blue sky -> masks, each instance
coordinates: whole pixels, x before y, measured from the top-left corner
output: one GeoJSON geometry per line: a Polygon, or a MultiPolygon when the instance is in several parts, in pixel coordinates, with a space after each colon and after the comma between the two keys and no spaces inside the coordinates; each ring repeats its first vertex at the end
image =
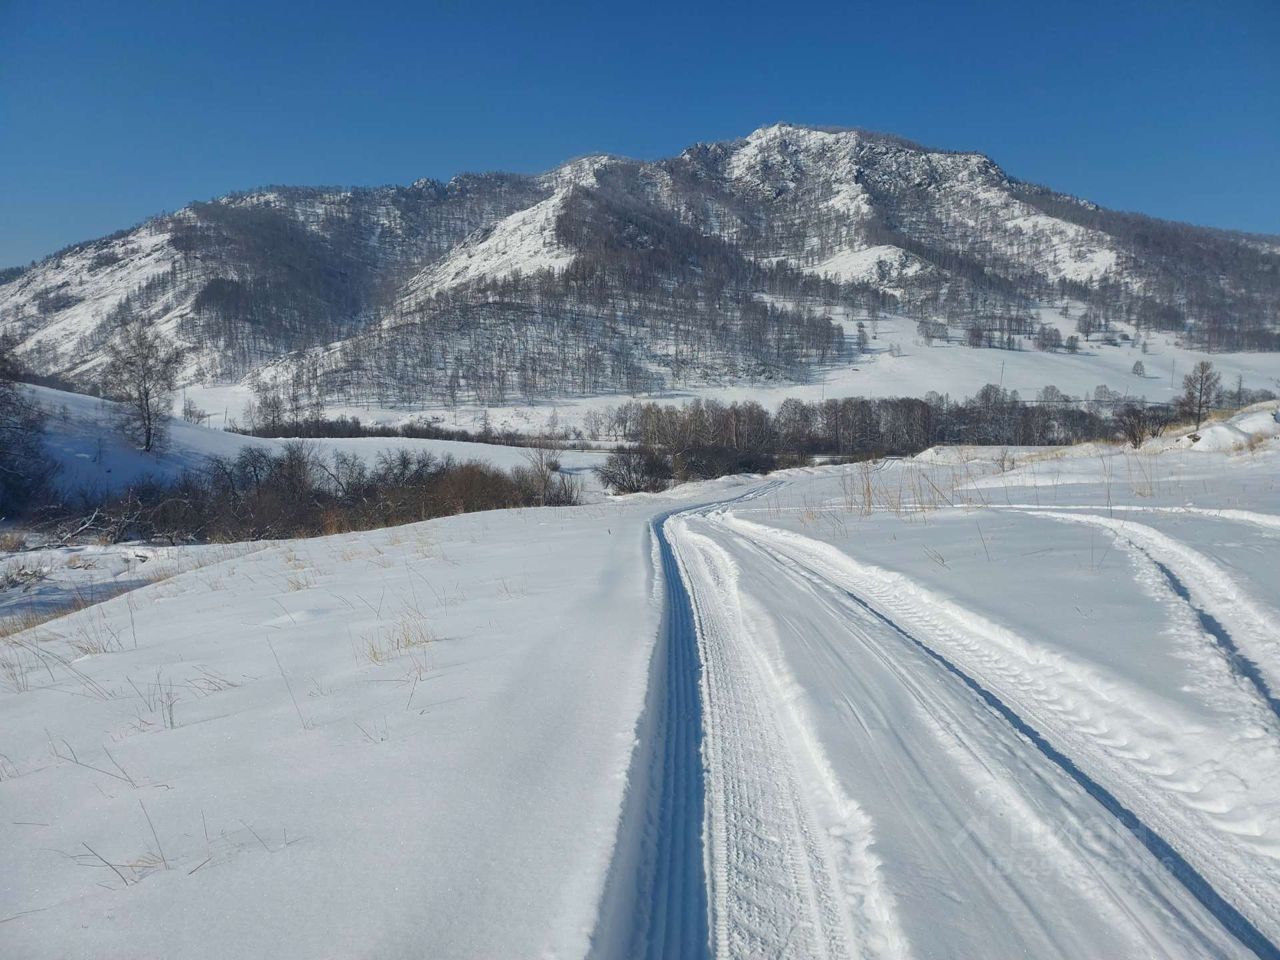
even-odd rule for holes
{"type": "Polygon", "coordinates": [[[795,4],[601,3],[281,3],[274,0],[175,3],[0,0],[0,265],[17,264],[191,201],[268,183],[379,184],[478,170],[540,171],[574,155],[603,151],[645,158],[668,155],[695,141],[736,137],[774,121],[866,126],[944,147],[986,151],[1009,172],[1113,206],[1209,225],[1280,234],[1280,1],[1042,2],[895,0],[795,4]]]}

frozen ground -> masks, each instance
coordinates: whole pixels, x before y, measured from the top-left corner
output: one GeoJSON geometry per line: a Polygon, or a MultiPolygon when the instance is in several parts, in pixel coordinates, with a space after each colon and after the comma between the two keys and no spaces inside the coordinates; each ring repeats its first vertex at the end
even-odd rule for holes
{"type": "MultiPolygon", "coordinates": [[[[939,450],[912,461],[792,471],[565,509],[476,514],[365,534],[253,546],[252,551],[205,558],[114,598],[0,641],[0,845],[0,955],[19,957],[433,956],[450,957],[1278,957],[1280,949],[1280,440],[1268,407],[1202,433],[1200,443],[1170,438],[1147,449],[939,450]]],[[[116,558],[75,575],[121,579],[116,558]]]]}

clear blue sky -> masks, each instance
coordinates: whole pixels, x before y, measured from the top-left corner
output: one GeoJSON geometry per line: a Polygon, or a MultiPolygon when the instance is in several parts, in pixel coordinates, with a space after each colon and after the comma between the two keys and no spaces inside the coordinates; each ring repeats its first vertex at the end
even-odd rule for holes
{"type": "Polygon", "coordinates": [[[539,171],[578,154],[602,151],[645,158],[669,155],[692,142],[735,137],[774,121],[861,126],[905,135],[932,145],[986,151],[1009,172],[1113,206],[1209,225],[1280,234],[1280,0],[1062,2],[897,0],[790,3],[510,3],[283,3],[276,0],[171,2],[0,0],[0,265],[17,264],[191,201],[267,183],[379,184],[474,170],[539,171]]]}

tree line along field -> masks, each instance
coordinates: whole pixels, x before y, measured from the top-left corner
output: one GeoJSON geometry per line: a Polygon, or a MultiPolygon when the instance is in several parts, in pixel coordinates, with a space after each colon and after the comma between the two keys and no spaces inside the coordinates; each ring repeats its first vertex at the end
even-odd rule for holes
{"type": "MultiPolygon", "coordinates": [[[[9,515],[36,518],[59,539],[157,539],[169,542],[255,540],[372,528],[485,509],[577,504],[582,496],[581,480],[561,472],[558,456],[546,449],[563,443],[565,436],[546,436],[528,449],[523,462],[506,471],[427,452],[384,451],[371,460],[337,450],[329,457],[300,440],[273,452],[250,448],[195,464],[170,480],[142,477],[115,490],[54,492],[51,467],[40,446],[47,415],[16,385],[17,363],[9,359],[3,397],[6,452],[1,473],[9,515]]],[[[692,401],[680,407],[632,401],[604,411],[590,410],[581,428],[592,440],[605,436],[620,447],[593,471],[600,483],[618,493],[661,490],[671,484],[810,463],[814,457],[857,459],[910,455],[941,444],[1029,446],[1124,438],[1136,448],[1181,416],[1196,428],[1224,396],[1220,377],[1206,360],[1185,376],[1182,400],[1173,409],[1121,401],[1101,390],[1087,401],[1075,401],[1048,387],[1031,403],[992,384],[970,399],[955,401],[934,394],[922,399],[846,399],[811,403],[789,398],[772,413],[756,402],[692,401]]],[[[110,346],[108,358],[118,431],[146,455],[165,444],[181,352],[153,328],[139,322],[128,325],[110,346]]],[[[261,436],[330,437],[343,435],[492,441],[500,438],[432,427],[365,428],[356,420],[327,421],[265,389],[250,409],[246,432],[261,436]]],[[[1268,398],[1239,388],[1237,403],[1268,398]]],[[[183,414],[198,421],[201,412],[187,408],[183,414]]]]}

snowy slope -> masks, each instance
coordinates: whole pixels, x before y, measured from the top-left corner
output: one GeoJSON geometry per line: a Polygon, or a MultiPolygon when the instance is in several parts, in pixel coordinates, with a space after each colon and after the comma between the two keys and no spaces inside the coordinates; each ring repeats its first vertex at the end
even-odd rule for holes
{"type": "MultiPolygon", "coordinates": [[[[95,334],[127,296],[173,268],[181,259],[168,243],[169,232],[161,222],[149,222],[126,235],[80,246],[61,256],[40,262],[10,284],[0,285],[0,326],[18,339],[18,350],[43,368],[76,372],[93,366],[96,351],[91,342],[95,334]]],[[[156,316],[172,335],[172,324],[163,320],[184,304],[182,294],[157,306],[156,316]]]]}
{"type": "Polygon", "coordinates": [[[51,688],[32,675],[30,689],[0,691],[4,762],[0,791],[6,868],[0,891],[0,948],[4,956],[137,956],[142,929],[155,956],[220,957],[242,949],[279,956],[583,956],[611,850],[656,619],[646,578],[631,575],[646,550],[645,508],[583,510],[573,518],[545,513],[474,515],[439,524],[278,546],[173,577],[26,636],[40,653],[2,648],[23,669],[40,659],[62,676],[51,688]],[[83,634],[105,643],[85,659],[83,634]],[[53,756],[43,725],[66,761],[53,756]]]}
{"type": "MultiPolygon", "coordinates": [[[[55,481],[63,493],[96,495],[119,490],[148,477],[169,481],[187,470],[200,469],[209,457],[232,458],[248,446],[278,453],[289,440],[255,438],[171,419],[168,443],[158,453],[144,453],[120,434],[112,403],[84,395],[31,386],[27,388],[50,415],[46,425],[45,448],[59,468],[55,481]]],[[[506,469],[527,464],[526,448],[460,441],[402,438],[327,438],[304,441],[326,459],[336,452],[356,454],[372,465],[381,453],[398,450],[423,451],[461,461],[475,460],[506,469]]],[[[580,478],[588,488],[599,489],[591,468],[600,463],[607,454],[594,451],[564,451],[556,453],[564,472],[580,478]]]]}
{"type": "Polygon", "coordinates": [[[888,244],[881,244],[859,249],[848,249],[840,251],[821,261],[807,267],[808,271],[818,275],[849,282],[869,282],[879,284],[890,290],[894,289],[892,279],[901,276],[913,276],[928,267],[922,261],[901,249],[888,244]]]}
{"type": "MultiPolygon", "coordinates": [[[[1125,396],[1163,402],[1175,401],[1182,393],[1182,378],[1199,361],[1208,359],[1221,374],[1224,385],[1232,390],[1238,375],[1248,388],[1264,388],[1280,394],[1280,364],[1272,353],[1243,352],[1207,354],[1180,346],[1170,335],[1149,336],[1145,353],[1131,341],[1115,347],[1094,339],[1077,353],[1036,351],[1029,343],[1014,351],[970,348],[954,342],[926,344],[918,337],[916,320],[896,315],[881,315],[877,320],[831,311],[852,340],[858,319],[877,334],[866,355],[824,368],[803,384],[772,380],[711,382],[635,395],[640,400],[677,404],[699,397],[731,401],[753,400],[773,410],[789,396],[811,401],[852,396],[865,397],[922,396],[932,391],[958,399],[972,396],[987,384],[998,384],[1030,400],[1049,384],[1076,398],[1091,398],[1099,385],[1125,396]],[[1133,374],[1133,364],[1142,361],[1144,374],[1133,374]]],[[[399,422],[411,415],[432,415],[466,428],[477,429],[486,415],[495,428],[532,432],[543,430],[553,414],[560,425],[579,425],[588,410],[618,405],[633,396],[625,391],[601,396],[556,398],[535,404],[521,403],[448,406],[427,401],[409,410],[335,403],[328,409],[385,422],[399,422]]],[[[1060,309],[1044,308],[1039,316],[1068,335],[1074,332],[1074,316],[1063,316],[1060,309]]],[[[234,419],[248,395],[234,395],[229,408],[234,419]]],[[[1132,332],[1132,328],[1117,323],[1116,332],[1132,332]]]]}
{"type": "Polygon", "coordinates": [[[66,493],[85,491],[93,495],[115,491],[148,477],[162,480],[173,479],[185,470],[198,468],[209,457],[233,457],[247,445],[276,450],[273,442],[193,425],[176,419],[170,421],[170,438],[163,450],[154,454],[144,453],[121,434],[114,403],[96,398],[42,387],[25,387],[48,413],[44,438],[45,449],[59,467],[55,482],[66,493]]]}
{"type": "Polygon", "coordinates": [[[555,236],[556,222],[564,201],[564,193],[557,193],[531,207],[517,212],[494,225],[477,232],[456,247],[440,262],[431,266],[410,281],[406,288],[405,299],[409,303],[455,287],[479,281],[497,280],[516,272],[528,274],[546,270],[557,272],[566,268],[573,261],[573,253],[560,244],[555,236]]]}

